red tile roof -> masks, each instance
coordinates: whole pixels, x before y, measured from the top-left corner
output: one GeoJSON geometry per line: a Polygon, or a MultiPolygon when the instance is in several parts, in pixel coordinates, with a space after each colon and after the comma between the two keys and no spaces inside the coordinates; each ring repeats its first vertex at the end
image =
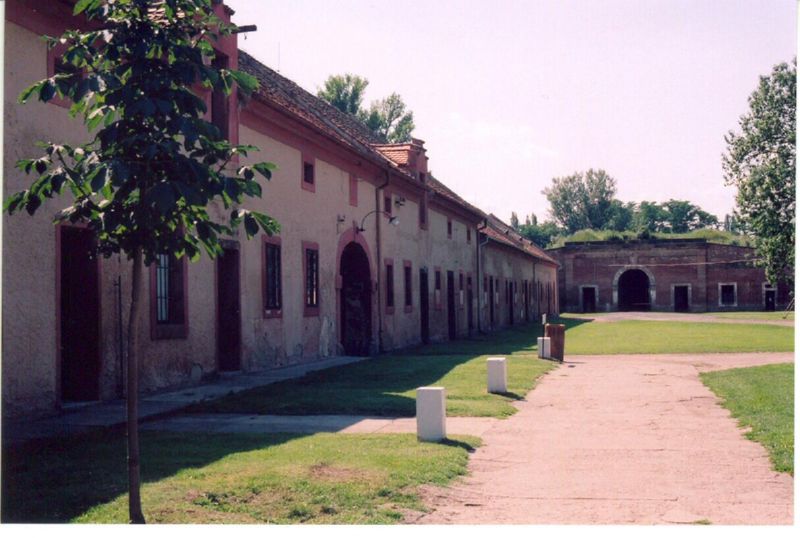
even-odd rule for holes
{"type": "Polygon", "coordinates": [[[545,253],[542,249],[520,234],[493,214],[487,214],[486,219],[487,226],[481,231],[494,241],[519,250],[537,259],[557,265],[557,261],[545,253]]]}

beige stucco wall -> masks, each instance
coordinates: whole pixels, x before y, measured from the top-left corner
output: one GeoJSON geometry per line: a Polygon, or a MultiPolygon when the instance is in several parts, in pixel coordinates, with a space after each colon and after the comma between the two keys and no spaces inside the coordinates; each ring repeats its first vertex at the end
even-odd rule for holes
{"type": "MultiPolygon", "coordinates": [[[[241,162],[269,161],[279,166],[270,182],[264,182],[263,197],[246,201],[246,207],[268,213],[281,224],[282,314],[280,318],[264,318],[262,296],[263,244],[261,236],[247,241],[242,230],[234,239],[240,248],[242,357],[242,370],[250,371],[315,360],[340,353],[337,294],[338,254],[341,240],[376,207],[376,189],[385,176],[358,175],[358,206],[349,204],[350,171],[326,159],[324,149],[316,153],[316,192],[301,189],[302,152],[298,147],[241,124],[239,142],[262,148],[241,162]],[[320,315],[304,317],[303,241],[318,243],[320,260],[320,315]]],[[[373,343],[377,352],[379,338],[385,351],[420,343],[420,268],[428,268],[430,338],[435,341],[447,339],[447,271],[454,272],[457,335],[467,335],[467,275],[473,278],[473,329],[478,330],[478,305],[483,303],[482,328],[488,328],[488,310],[480,297],[483,272],[504,278],[532,279],[533,268],[528,258],[508,256],[507,252],[484,250],[484,268],[478,275],[476,264],[477,229],[459,217],[429,203],[427,231],[420,228],[418,190],[390,184],[385,192],[405,197],[404,205],[391,208],[400,225],[392,227],[383,215],[367,217],[363,236],[371,263],[373,343]],[[395,312],[386,314],[384,260],[394,260],[395,312]],[[412,263],[412,310],[405,310],[403,269],[406,259],[412,263]],[[435,268],[441,268],[441,308],[435,308],[435,268]],[[377,247],[376,223],[380,221],[381,251],[377,247]],[[453,222],[452,239],[447,236],[447,218],[453,222]],[[464,273],[464,294],[459,293],[459,276],[464,273]],[[471,226],[471,242],[466,242],[466,227],[471,226]]],[[[57,276],[56,230],[51,217],[70,202],[65,198],[45,203],[36,215],[3,216],[3,312],[2,365],[4,414],[16,416],[53,412],[59,406],[56,284],[57,276]]],[[[184,339],[152,340],[150,313],[151,277],[146,271],[140,332],[142,392],[193,383],[217,371],[216,264],[204,256],[199,262],[187,264],[188,336],[184,339]]],[[[17,105],[16,96],[30,83],[46,77],[46,47],[37,35],[12,23],[6,24],[4,197],[29,185],[29,179],[14,169],[15,160],[39,155],[34,142],[47,138],[79,144],[86,136],[81,121],[69,119],[66,109],[53,104],[17,105]]],[[[103,400],[121,396],[124,384],[119,332],[126,325],[130,298],[131,264],[116,255],[100,261],[101,297],[101,358],[100,395],[103,400]]],[[[554,272],[537,266],[537,279],[555,278],[554,272]]],[[[304,140],[304,150],[314,152],[315,141],[304,140]]],[[[220,219],[227,216],[218,206],[210,211],[220,219]]],[[[498,319],[505,317],[501,289],[498,319]]],[[[345,160],[350,158],[344,149],[336,155],[345,160]]],[[[383,190],[377,197],[383,210],[383,190]]]]}

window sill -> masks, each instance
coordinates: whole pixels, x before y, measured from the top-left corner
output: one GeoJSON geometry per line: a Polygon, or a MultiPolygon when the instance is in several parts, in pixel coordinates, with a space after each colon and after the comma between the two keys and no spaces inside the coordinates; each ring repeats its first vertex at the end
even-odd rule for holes
{"type": "Polygon", "coordinates": [[[151,340],[187,339],[188,334],[188,326],[185,324],[158,324],[153,326],[151,332],[151,340]]]}
{"type": "Polygon", "coordinates": [[[319,308],[318,306],[314,307],[306,306],[304,308],[304,317],[319,317],[319,308]]]}
{"type": "Polygon", "coordinates": [[[264,310],[263,315],[264,319],[277,318],[281,318],[282,316],[282,309],[273,310],[269,309],[268,310],[264,310]]]}

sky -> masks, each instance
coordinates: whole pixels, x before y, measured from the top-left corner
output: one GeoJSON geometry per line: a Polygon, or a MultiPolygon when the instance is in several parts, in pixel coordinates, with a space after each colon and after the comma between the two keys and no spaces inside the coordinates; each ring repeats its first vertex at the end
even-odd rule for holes
{"type": "Polygon", "coordinates": [[[617,180],[617,197],[624,201],[687,199],[721,218],[734,207],[735,187],[725,186],[721,158],[726,149],[724,134],[736,128],[761,75],[767,75],[775,64],[791,61],[797,50],[797,5],[795,0],[557,0],[547,1],[353,0],[229,0],[236,24],[256,24],[259,30],[240,38],[240,47],[314,94],[331,74],[353,73],[369,79],[364,105],[397,91],[415,115],[415,137],[424,140],[432,173],[474,205],[507,221],[514,210],[521,218],[534,212],[542,222],[550,207],[541,191],[556,178],[593,168],[603,169],[617,180]]]}

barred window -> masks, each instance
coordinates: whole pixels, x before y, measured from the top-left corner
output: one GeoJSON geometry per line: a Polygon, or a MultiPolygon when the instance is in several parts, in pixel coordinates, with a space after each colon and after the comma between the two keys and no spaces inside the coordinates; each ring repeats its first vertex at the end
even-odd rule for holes
{"type": "Polygon", "coordinates": [[[409,265],[404,265],[404,306],[407,307],[412,307],[412,267],[409,265]]]}
{"type": "Polygon", "coordinates": [[[265,282],[265,308],[269,310],[279,310],[282,306],[281,265],[281,245],[268,243],[267,242],[265,250],[265,265],[266,269],[265,282]]]}
{"type": "Polygon", "coordinates": [[[156,287],[156,323],[163,325],[176,325],[185,323],[184,311],[183,266],[174,256],[163,254],[157,256],[155,273],[156,287]]]}
{"type": "Polygon", "coordinates": [[[305,307],[319,307],[319,255],[317,250],[309,248],[305,250],[306,263],[305,294],[305,307]]]}

